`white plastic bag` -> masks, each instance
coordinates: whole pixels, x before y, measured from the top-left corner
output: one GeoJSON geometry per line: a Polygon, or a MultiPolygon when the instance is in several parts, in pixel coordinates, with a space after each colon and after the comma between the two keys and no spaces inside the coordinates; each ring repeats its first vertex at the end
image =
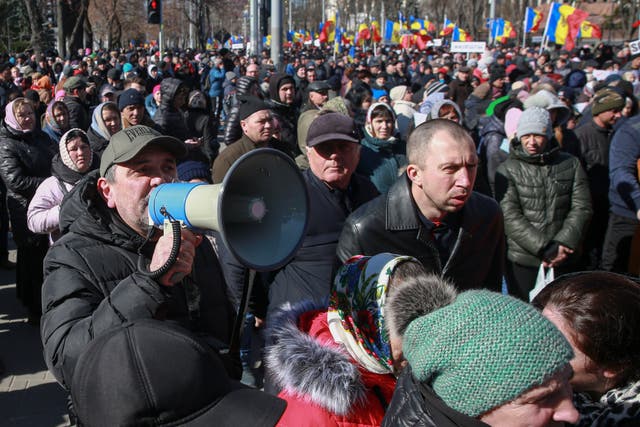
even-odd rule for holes
{"type": "Polygon", "coordinates": [[[554,280],[554,268],[552,267],[545,268],[541,262],[538,272],[534,288],[530,291],[529,296],[529,301],[532,301],[538,294],[541,291],[551,282],[554,280]]]}

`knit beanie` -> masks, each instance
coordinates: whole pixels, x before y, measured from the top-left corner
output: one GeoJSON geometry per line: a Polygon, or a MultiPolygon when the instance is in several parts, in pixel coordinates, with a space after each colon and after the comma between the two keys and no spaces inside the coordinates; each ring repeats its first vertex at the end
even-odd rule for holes
{"type": "Polygon", "coordinates": [[[193,179],[202,179],[206,181],[210,181],[211,177],[211,169],[206,163],[198,161],[192,160],[188,160],[183,162],[179,163],[177,167],[178,177],[180,181],[188,182],[193,179]]]}
{"type": "Polygon", "coordinates": [[[387,90],[383,89],[372,88],[372,97],[374,101],[378,101],[381,97],[386,96],[388,96],[387,90]]]}
{"type": "Polygon", "coordinates": [[[128,105],[135,105],[144,106],[145,100],[141,93],[137,89],[130,88],[121,93],[118,99],[118,109],[122,112],[128,105]]]}
{"type": "Polygon", "coordinates": [[[390,92],[390,96],[391,100],[396,101],[402,100],[406,94],[408,89],[408,87],[404,85],[400,85],[393,88],[392,88],[390,92]]]}
{"type": "Polygon", "coordinates": [[[550,139],[553,133],[553,129],[548,111],[544,108],[535,106],[536,107],[527,108],[522,114],[518,122],[516,136],[520,139],[522,136],[532,134],[539,135],[543,135],[550,139]]]}
{"type": "Polygon", "coordinates": [[[450,407],[471,417],[477,417],[516,398],[526,391],[542,384],[566,366],[573,357],[572,348],[559,330],[531,305],[512,297],[484,290],[472,290],[460,294],[453,303],[415,320],[408,327],[404,336],[403,351],[417,380],[428,383],[439,397],[450,407]]]}
{"type": "Polygon", "coordinates": [[[602,89],[596,93],[592,101],[592,111],[593,117],[603,112],[610,110],[621,110],[625,105],[625,101],[623,97],[618,93],[612,90],[608,89],[602,89]]]}

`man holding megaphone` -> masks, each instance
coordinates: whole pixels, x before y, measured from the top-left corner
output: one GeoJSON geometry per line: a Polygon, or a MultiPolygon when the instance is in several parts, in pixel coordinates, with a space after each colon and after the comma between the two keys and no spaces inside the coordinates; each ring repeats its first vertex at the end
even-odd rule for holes
{"type": "MultiPolygon", "coordinates": [[[[173,236],[149,225],[148,206],[150,193],[159,185],[177,180],[176,161],[187,154],[183,142],[144,126],[132,126],[113,135],[101,159],[100,174],[92,173],[77,185],[64,201],[60,214],[60,227],[64,235],[50,250],[44,262],[43,312],[41,332],[47,366],[64,387],[70,386],[76,362],[89,343],[113,327],[142,319],[151,318],[174,322],[202,336],[217,350],[227,349],[233,322],[233,311],[226,294],[226,286],[216,254],[209,240],[185,228],[179,229],[181,243],[173,264],[167,264],[173,244],[173,236]],[[166,265],[158,276],[150,273],[166,265]]],[[[234,371],[234,361],[227,359],[227,369],[232,377],[240,373],[234,371]]]]}

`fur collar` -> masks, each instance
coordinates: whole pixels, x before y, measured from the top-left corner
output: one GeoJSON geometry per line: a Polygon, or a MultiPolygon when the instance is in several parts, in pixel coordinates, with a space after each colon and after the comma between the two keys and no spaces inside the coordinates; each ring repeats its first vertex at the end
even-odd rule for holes
{"type": "Polygon", "coordinates": [[[267,335],[273,338],[274,344],[266,348],[266,364],[278,386],[282,387],[285,391],[319,406],[337,415],[346,415],[359,403],[364,402],[366,389],[357,365],[351,359],[347,354],[336,348],[331,347],[307,335],[306,331],[301,331],[297,326],[300,315],[310,310],[327,309],[308,303],[303,303],[275,313],[271,320],[267,335]]]}

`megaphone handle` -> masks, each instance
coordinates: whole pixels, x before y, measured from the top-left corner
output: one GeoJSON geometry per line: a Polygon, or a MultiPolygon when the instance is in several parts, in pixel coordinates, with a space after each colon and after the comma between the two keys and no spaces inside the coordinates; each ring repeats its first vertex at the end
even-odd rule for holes
{"type": "Polygon", "coordinates": [[[243,289],[240,303],[234,324],[230,340],[229,351],[232,355],[239,354],[240,348],[240,339],[242,326],[244,323],[244,319],[252,289],[256,273],[257,270],[249,269],[244,276],[243,289]]]}
{"type": "Polygon", "coordinates": [[[172,220],[170,221],[173,238],[172,247],[168,259],[161,267],[154,271],[149,271],[144,263],[142,255],[138,258],[138,269],[145,274],[155,280],[166,274],[176,261],[181,245],[181,225],[179,221],[172,220]]]}

